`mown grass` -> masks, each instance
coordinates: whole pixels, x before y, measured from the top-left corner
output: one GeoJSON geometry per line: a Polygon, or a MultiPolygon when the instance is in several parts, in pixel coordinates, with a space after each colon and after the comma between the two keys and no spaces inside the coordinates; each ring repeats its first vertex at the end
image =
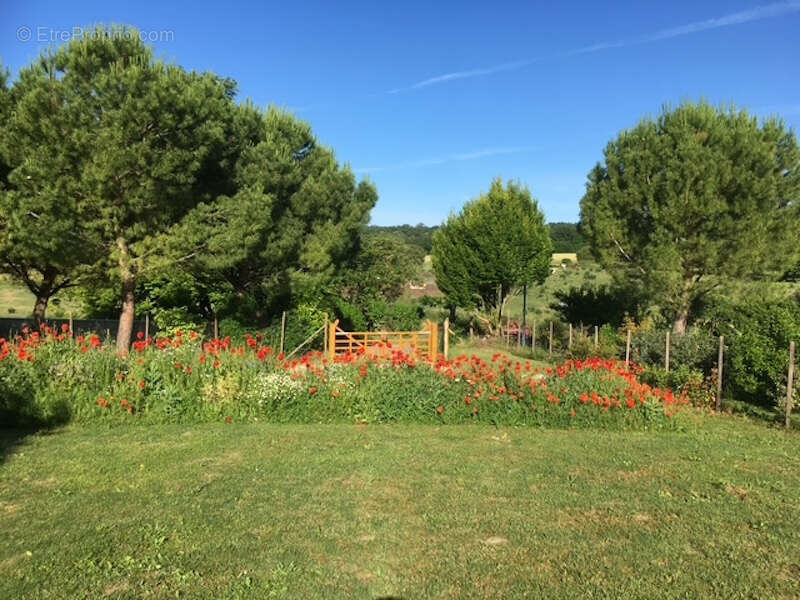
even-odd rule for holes
{"type": "Polygon", "coordinates": [[[6,436],[0,474],[0,598],[518,598],[791,598],[800,592],[800,437],[738,420],[722,418],[704,422],[696,431],[668,434],[487,428],[475,426],[301,426],[221,425],[114,428],[70,428],[19,440],[6,436]]]}

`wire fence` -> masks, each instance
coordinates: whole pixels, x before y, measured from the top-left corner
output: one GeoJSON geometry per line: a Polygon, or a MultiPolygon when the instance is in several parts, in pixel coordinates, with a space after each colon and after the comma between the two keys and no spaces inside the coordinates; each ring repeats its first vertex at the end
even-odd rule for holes
{"type": "MultiPolygon", "coordinates": [[[[105,340],[114,341],[118,325],[118,319],[104,319],[100,318],[90,319],[48,318],[43,323],[53,329],[59,331],[64,326],[71,329],[76,336],[93,333],[98,335],[105,340]]],[[[27,329],[31,331],[36,329],[32,318],[0,318],[0,336],[10,340],[27,329]]],[[[151,336],[158,332],[157,326],[151,321],[143,319],[134,321],[133,335],[135,339],[140,331],[143,336],[147,333],[151,336]]]]}

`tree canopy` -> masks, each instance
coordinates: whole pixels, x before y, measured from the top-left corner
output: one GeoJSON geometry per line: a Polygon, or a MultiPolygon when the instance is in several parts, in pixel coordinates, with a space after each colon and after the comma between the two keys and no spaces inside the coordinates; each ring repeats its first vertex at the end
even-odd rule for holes
{"type": "Polygon", "coordinates": [[[544,281],[549,272],[552,245],[542,212],[526,187],[511,181],[504,186],[502,180],[494,179],[488,192],[467,203],[460,213],[451,215],[434,235],[432,260],[437,283],[451,308],[480,306],[487,310],[497,310],[498,318],[502,316],[502,308],[509,293],[516,287],[544,281]]]}
{"type": "Polygon", "coordinates": [[[645,119],[606,145],[604,160],[589,173],[585,197],[581,200],[581,224],[597,260],[617,278],[638,284],[669,317],[676,332],[684,331],[694,303],[731,278],[777,279],[793,264],[798,252],[797,233],[800,229],[800,152],[795,134],[776,118],[760,122],[745,111],[715,107],[703,102],[664,110],[656,120],[645,119]]]}
{"type": "Polygon", "coordinates": [[[27,286],[36,298],[33,314],[35,322],[41,322],[50,298],[64,288],[75,285],[85,267],[103,255],[103,249],[96,234],[83,225],[92,202],[81,182],[92,142],[89,132],[84,130],[82,117],[88,109],[80,95],[75,94],[57,74],[56,57],[48,54],[20,72],[14,86],[0,97],[4,126],[0,132],[0,153],[5,186],[0,186],[0,270],[27,286]]]}
{"type": "MultiPolygon", "coordinates": [[[[356,249],[360,230],[364,227],[378,196],[369,182],[357,183],[352,172],[339,166],[330,150],[314,142],[314,150],[301,160],[294,159],[292,152],[314,140],[309,126],[276,109],[256,113],[259,124],[257,139],[245,148],[234,169],[235,192],[198,205],[183,221],[166,233],[164,244],[176,256],[188,249],[193,249],[178,265],[199,277],[221,280],[230,285],[229,307],[257,322],[263,321],[270,309],[286,306],[290,299],[313,295],[330,281],[356,249]]],[[[254,110],[243,106],[242,111],[254,110]]]]}
{"type": "Polygon", "coordinates": [[[21,73],[9,91],[0,77],[0,111],[4,116],[0,147],[0,268],[15,275],[41,298],[41,317],[50,295],[80,279],[98,305],[109,305],[108,285],[120,286],[117,346],[123,352],[129,347],[138,294],[144,290],[159,298],[191,299],[192,309],[206,314],[227,308],[265,321],[265,312],[325,285],[353,252],[377,195],[372,184],[357,181],[350,170],[339,166],[330,150],[316,143],[308,125],[276,109],[263,110],[234,102],[235,83],[211,73],[199,73],[157,60],[133,29],[102,28],[46,53],[21,73]]]}

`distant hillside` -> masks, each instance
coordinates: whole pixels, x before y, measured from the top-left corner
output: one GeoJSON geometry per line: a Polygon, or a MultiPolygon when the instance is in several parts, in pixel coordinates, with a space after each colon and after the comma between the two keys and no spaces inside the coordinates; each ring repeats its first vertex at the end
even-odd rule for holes
{"type": "Polygon", "coordinates": [[[367,227],[367,232],[380,232],[391,233],[399,235],[409,244],[422,248],[426,255],[431,253],[433,233],[439,226],[427,226],[421,223],[416,225],[411,225],[383,226],[371,225],[367,227]]]}
{"type": "Polygon", "coordinates": [[[585,239],[580,232],[577,223],[558,222],[549,223],[551,238],[554,248],[554,253],[577,253],[581,250],[585,243],[585,239]]]}
{"type": "MultiPolygon", "coordinates": [[[[439,226],[427,226],[421,223],[416,225],[381,226],[373,225],[368,226],[367,230],[371,232],[387,232],[397,234],[403,237],[407,243],[417,246],[423,249],[426,255],[431,253],[433,234],[439,226]]],[[[578,229],[578,223],[556,222],[549,223],[550,231],[555,253],[578,253],[586,242],[578,229]]]]}

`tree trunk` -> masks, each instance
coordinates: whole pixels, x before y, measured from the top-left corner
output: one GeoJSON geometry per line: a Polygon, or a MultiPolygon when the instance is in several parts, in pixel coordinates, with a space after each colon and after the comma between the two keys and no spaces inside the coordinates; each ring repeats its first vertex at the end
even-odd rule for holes
{"type": "Polygon", "coordinates": [[[449,308],[449,318],[451,322],[455,322],[456,320],[456,306],[452,305],[449,308]]]}
{"type": "Polygon", "coordinates": [[[674,334],[683,334],[686,332],[688,317],[689,310],[688,305],[680,308],[677,312],[674,318],[673,322],[673,326],[672,330],[674,334]]]}
{"type": "Polygon", "coordinates": [[[34,327],[37,331],[40,329],[45,320],[46,311],[49,300],[49,296],[45,294],[37,294],[33,313],[34,327]]]}
{"type": "Polygon", "coordinates": [[[130,347],[135,315],[135,275],[129,250],[124,238],[118,238],[117,243],[120,254],[119,263],[122,281],[122,309],[119,320],[116,342],[117,351],[121,354],[127,353],[130,347]]]}
{"type": "Polygon", "coordinates": [[[46,310],[53,291],[54,278],[46,273],[41,284],[35,292],[36,300],[33,312],[34,325],[35,329],[39,330],[45,319],[46,310]]]}

